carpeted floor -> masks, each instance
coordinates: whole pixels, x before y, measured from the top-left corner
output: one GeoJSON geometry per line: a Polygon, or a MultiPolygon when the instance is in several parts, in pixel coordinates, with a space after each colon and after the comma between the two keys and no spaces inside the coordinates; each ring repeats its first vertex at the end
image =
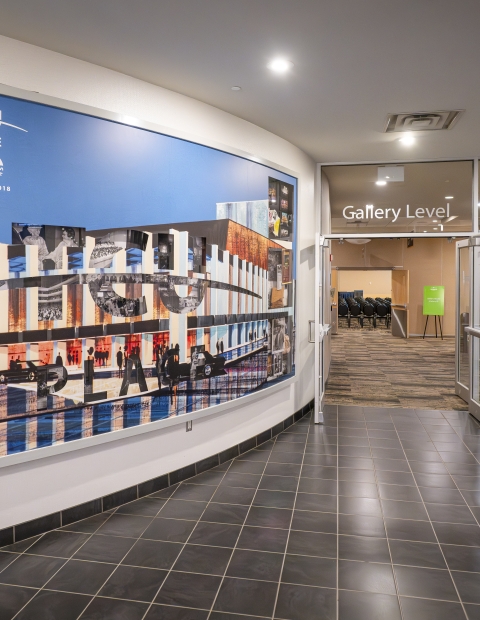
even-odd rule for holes
{"type": "Polygon", "coordinates": [[[455,394],[455,342],[453,338],[440,339],[428,338],[424,340],[420,338],[403,339],[391,337],[390,331],[383,329],[356,329],[340,328],[338,335],[332,336],[332,363],[326,393],[326,402],[332,404],[346,404],[363,406],[403,407],[417,409],[454,410],[468,410],[467,404],[455,394]]]}

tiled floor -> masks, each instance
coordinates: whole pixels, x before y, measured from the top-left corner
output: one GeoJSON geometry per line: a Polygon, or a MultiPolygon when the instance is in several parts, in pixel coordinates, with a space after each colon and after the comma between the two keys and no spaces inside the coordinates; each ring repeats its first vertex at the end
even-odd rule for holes
{"type": "Polygon", "coordinates": [[[205,620],[248,620],[254,618],[297,620],[480,620],[480,427],[464,412],[329,406],[324,426],[314,426],[307,417],[264,445],[182,484],[90,519],[0,550],[0,619],[205,620]]]}

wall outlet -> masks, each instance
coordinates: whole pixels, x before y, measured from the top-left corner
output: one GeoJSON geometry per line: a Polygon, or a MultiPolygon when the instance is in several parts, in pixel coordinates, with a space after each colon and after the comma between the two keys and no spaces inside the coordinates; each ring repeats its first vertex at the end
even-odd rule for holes
{"type": "Polygon", "coordinates": [[[193,421],[191,420],[186,422],[186,432],[192,431],[193,427],[193,421]]]}

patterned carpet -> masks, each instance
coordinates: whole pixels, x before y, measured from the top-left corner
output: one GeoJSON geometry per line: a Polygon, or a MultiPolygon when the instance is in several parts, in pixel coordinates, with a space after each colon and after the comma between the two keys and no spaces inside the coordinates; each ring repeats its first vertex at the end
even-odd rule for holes
{"type": "Polygon", "coordinates": [[[345,404],[361,406],[374,406],[445,410],[468,410],[467,404],[455,394],[455,342],[453,338],[439,339],[429,338],[424,340],[420,338],[403,339],[395,338],[385,329],[356,329],[340,328],[338,335],[332,336],[332,363],[326,391],[326,402],[330,404],[345,404]]]}

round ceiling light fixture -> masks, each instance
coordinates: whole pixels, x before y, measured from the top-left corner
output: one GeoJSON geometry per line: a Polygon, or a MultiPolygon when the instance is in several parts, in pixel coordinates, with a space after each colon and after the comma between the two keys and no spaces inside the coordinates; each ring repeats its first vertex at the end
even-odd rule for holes
{"type": "Polygon", "coordinates": [[[231,89],[233,91],[240,91],[241,89],[241,87],[239,86],[232,86],[231,89]]]}
{"type": "Polygon", "coordinates": [[[415,142],[415,138],[409,133],[405,133],[399,140],[399,142],[403,144],[405,146],[412,146],[415,142]]]}
{"type": "Polygon", "coordinates": [[[283,74],[287,72],[294,66],[292,62],[286,59],[282,58],[275,58],[266,66],[272,71],[279,74],[283,74]]]}

